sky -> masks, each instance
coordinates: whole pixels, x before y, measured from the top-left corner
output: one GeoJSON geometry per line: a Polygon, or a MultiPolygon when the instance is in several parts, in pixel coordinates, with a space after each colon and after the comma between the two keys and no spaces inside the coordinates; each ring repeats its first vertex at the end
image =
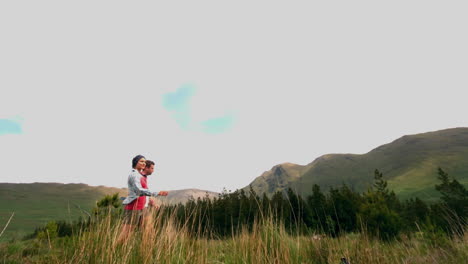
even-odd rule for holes
{"type": "Polygon", "coordinates": [[[139,153],[156,162],[156,169],[149,181],[150,188],[156,190],[195,188],[212,191],[233,190],[244,187],[277,164],[288,162],[305,165],[322,155],[332,153],[349,153],[362,154],[405,135],[467,126],[468,46],[468,3],[464,1],[398,1],[87,1],[0,1],[0,182],[26,183],[35,182],[54,182],[125,187],[131,167],[131,159],[139,153]]]}

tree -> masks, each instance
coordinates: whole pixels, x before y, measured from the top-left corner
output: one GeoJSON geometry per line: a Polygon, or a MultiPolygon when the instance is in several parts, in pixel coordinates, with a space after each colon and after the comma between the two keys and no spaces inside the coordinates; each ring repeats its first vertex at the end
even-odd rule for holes
{"type": "Polygon", "coordinates": [[[38,232],[37,237],[40,240],[50,240],[56,238],[58,235],[58,226],[56,222],[55,221],[51,221],[46,224],[46,225],[42,230],[38,232]]]}
{"type": "Polygon", "coordinates": [[[382,195],[383,196],[387,196],[389,193],[389,191],[387,187],[387,182],[383,179],[383,175],[377,168],[374,172],[374,182],[373,186],[376,192],[382,195]]]}
{"type": "Polygon", "coordinates": [[[356,215],[362,202],[361,201],[361,196],[357,193],[353,191],[345,185],[344,185],[338,189],[330,189],[330,196],[328,204],[328,212],[334,221],[335,225],[332,230],[334,230],[334,234],[337,235],[343,232],[349,232],[353,231],[357,229],[357,219],[356,215]]]}
{"type": "Polygon", "coordinates": [[[448,173],[447,173],[440,168],[438,168],[438,178],[441,184],[435,185],[435,189],[441,193],[441,199],[442,201],[441,206],[434,206],[434,210],[439,211],[445,211],[443,216],[444,220],[439,219],[439,223],[445,222],[454,230],[450,230],[459,234],[462,234],[467,223],[468,211],[468,192],[465,187],[456,180],[456,179],[449,177],[448,173]]]}
{"type": "Polygon", "coordinates": [[[406,201],[405,201],[402,207],[401,213],[407,230],[415,230],[422,225],[427,223],[430,212],[429,208],[425,202],[418,198],[412,198],[406,201]]]}
{"type": "Polygon", "coordinates": [[[309,207],[312,215],[313,223],[315,226],[317,230],[324,231],[329,229],[326,226],[326,196],[321,192],[320,187],[319,185],[315,184],[314,184],[312,188],[312,194],[307,197],[308,208],[309,207]]]}
{"type": "Polygon", "coordinates": [[[108,214],[109,212],[113,216],[118,216],[122,211],[122,203],[120,200],[119,195],[120,194],[116,193],[112,195],[107,195],[97,202],[95,207],[93,210],[94,215],[97,216],[104,216],[108,214]]]}
{"type": "Polygon", "coordinates": [[[362,225],[368,233],[373,236],[377,237],[383,240],[390,240],[396,237],[399,233],[401,229],[401,219],[398,214],[394,211],[389,209],[385,203],[382,197],[375,193],[368,193],[366,196],[366,202],[362,204],[358,217],[362,225]]]}
{"type": "Polygon", "coordinates": [[[400,211],[402,209],[399,201],[394,192],[389,190],[388,187],[388,182],[383,179],[383,175],[380,171],[376,169],[374,172],[374,182],[373,186],[376,193],[383,197],[387,206],[391,209],[396,211],[400,211]]]}
{"type": "Polygon", "coordinates": [[[454,178],[450,179],[447,173],[440,168],[438,168],[438,179],[442,182],[435,186],[436,190],[440,192],[442,196],[441,198],[446,205],[455,213],[461,218],[465,218],[468,213],[468,192],[465,187],[461,184],[454,178]]]}
{"type": "Polygon", "coordinates": [[[369,190],[364,196],[364,203],[360,206],[358,217],[361,224],[367,231],[370,235],[378,237],[383,240],[390,240],[398,235],[402,228],[402,223],[401,218],[395,210],[394,208],[399,202],[394,193],[388,190],[387,183],[383,178],[383,174],[376,169],[374,173],[374,188],[369,190]]]}

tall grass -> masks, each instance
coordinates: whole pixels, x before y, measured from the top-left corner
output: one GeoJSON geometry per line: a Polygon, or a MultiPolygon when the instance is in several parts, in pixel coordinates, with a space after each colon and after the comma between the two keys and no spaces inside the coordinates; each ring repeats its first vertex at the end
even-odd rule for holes
{"type": "Polygon", "coordinates": [[[123,243],[117,243],[117,239],[122,227],[122,221],[108,216],[98,221],[74,240],[72,247],[65,248],[61,257],[63,262],[76,263],[339,263],[341,258],[345,258],[352,263],[461,263],[468,258],[468,236],[451,240],[445,237],[438,237],[434,239],[422,234],[418,237],[404,237],[399,241],[387,243],[372,239],[364,234],[350,234],[337,238],[331,238],[317,235],[305,236],[288,234],[283,225],[268,219],[255,223],[251,231],[244,227],[241,232],[234,233],[229,239],[206,239],[202,233],[194,234],[188,230],[190,223],[178,224],[174,216],[165,219],[160,217],[161,211],[153,212],[141,228],[137,230],[123,243]],[[438,241],[446,239],[445,244],[438,241]]]}
{"type": "Polygon", "coordinates": [[[13,243],[0,245],[0,263],[156,263],[340,263],[343,257],[350,263],[465,263],[468,258],[468,235],[452,238],[446,236],[421,232],[411,236],[401,236],[399,240],[384,242],[371,238],[364,233],[353,233],[334,238],[318,234],[303,235],[289,233],[283,225],[269,218],[257,221],[251,228],[245,227],[226,238],[217,238],[212,234],[205,234],[200,230],[194,233],[192,223],[176,221],[175,215],[163,217],[165,213],[163,208],[157,211],[151,211],[145,222],[122,242],[118,240],[123,224],[121,219],[106,213],[72,237],[51,239],[36,240],[32,242],[38,249],[36,253],[26,254],[24,250],[11,250],[13,243]]]}

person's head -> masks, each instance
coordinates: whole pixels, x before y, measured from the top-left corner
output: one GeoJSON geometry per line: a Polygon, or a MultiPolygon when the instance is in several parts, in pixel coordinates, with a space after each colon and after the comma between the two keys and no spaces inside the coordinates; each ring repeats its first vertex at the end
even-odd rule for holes
{"type": "Polygon", "coordinates": [[[154,162],[150,160],[146,160],[145,164],[145,168],[143,170],[143,174],[147,176],[150,175],[154,172],[154,167],[155,163],[154,162]]]}
{"type": "Polygon", "coordinates": [[[141,155],[136,155],[132,160],[132,167],[137,170],[140,171],[146,166],[146,161],[145,157],[141,155]]]}

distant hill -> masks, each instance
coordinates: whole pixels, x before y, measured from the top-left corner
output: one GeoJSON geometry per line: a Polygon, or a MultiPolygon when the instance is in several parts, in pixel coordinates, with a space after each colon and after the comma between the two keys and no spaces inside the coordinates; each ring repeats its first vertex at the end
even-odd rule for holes
{"type": "MultiPolygon", "coordinates": [[[[294,182],[300,178],[309,167],[291,163],[285,163],[274,166],[271,170],[265,172],[254,180],[251,184],[254,190],[258,193],[264,193],[271,194],[278,190],[283,190],[287,188],[294,182]]],[[[250,188],[249,185],[246,189],[250,188]]]]}
{"type": "Polygon", "coordinates": [[[399,197],[404,199],[415,196],[428,200],[433,200],[437,198],[437,194],[434,189],[434,185],[437,184],[437,168],[441,167],[464,185],[468,185],[468,128],[455,128],[433,132],[404,136],[388,144],[383,145],[363,155],[349,154],[328,154],[322,156],[305,166],[293,164],[279,164],[255,179],[251,184],[255,192],[271,194],[276,191],[290,187],[303,195],[310,194],[313,184],[317,184],[325,190],[345,184],[358,191],[364,191],[372,184],[374,170],[378,169],[384,174],[384,178],[388,181],[390,188],[394,190],[399,197]]]}
{"type": "MultiPolygon", "coordinates": [[[[90,212],[97,202],[106,195],[111,195],[117,193],[121,196],[127,196],[127,189],[101,186],[91,186],[84,184],[39,183],[22,184],[6,183],[0,183],[0,232],[5,225],[12,213],[15,213],[14,217],[0,240],[4,240],[15,237],[20,238],[34,231],[35,227],[42,226],[49,221],[54,220],[74,220],[87,216],[85,211],[90,212]]],[[[181,190],[170,191],[167,197],[159,198],[160,203],[174,203],[185,202],[191,197],[195,198],[207,196],[212,197],[217,195],[216,193],[193,189],[181,190]]]]}
{"type": "Polygon", "coordinates": [[[157,200],[157,204],[173,204],[184,203],[191,199],[205,198],[206,197],[211,198],[218,197],[219,193],[214,192],[195,189],[185,189],[181,190],[175,190],[169,191],[169,192],[168,196],[164,197],[156,197],[155,199],[157,200]]]}

